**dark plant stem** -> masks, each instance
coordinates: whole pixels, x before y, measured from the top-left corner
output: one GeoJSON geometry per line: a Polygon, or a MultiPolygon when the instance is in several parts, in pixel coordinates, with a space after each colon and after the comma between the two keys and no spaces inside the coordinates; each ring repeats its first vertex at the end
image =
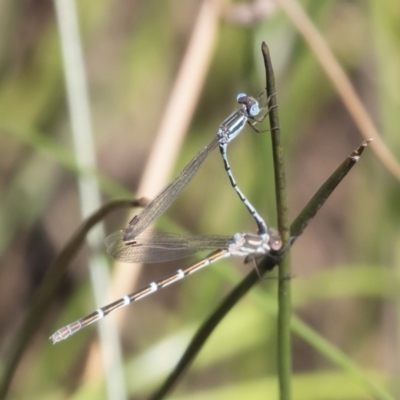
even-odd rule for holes
{"type": "MultiPolygon", "coordinates": [[[[266,90],[269,101],[269,116],[271,131],[272,146],[274,166],[278,229],[284,247],[290,242],[290,229],[289,225],[286,188],[286,177],[284,165],[283,148],[281,140],[277,99],[274,73],[272,65],[268,46],[263,41],[262,50],[266,73],[266,90]]],[[[291,394],[292,353],[291,348],[291,280],[289,279],[291,275],[290,253],[288,250],[284,257],[280,260],[278,268],[278,308],[277,345],[278,349],[277,354],[277,361],[279,382],[280,400],[291,400],[291,394]]]]}

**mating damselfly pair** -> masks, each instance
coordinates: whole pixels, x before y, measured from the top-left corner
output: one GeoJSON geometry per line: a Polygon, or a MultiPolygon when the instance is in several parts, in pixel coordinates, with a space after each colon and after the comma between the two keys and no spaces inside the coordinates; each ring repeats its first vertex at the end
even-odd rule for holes
{"type": "Polygon", "coordinates": [[[216,137],[203,148],[186,166],[173,181],[169,184],[131,220],[127,228],[112,234],[106,239],[107,252],[115,259],[126,262],[134,262],[151,263],[174,260],[190,256],[202,250],[207,250],[212,252],[202,260],[186,268],[177,270],[174,274],[160,280],[151,283],[144,288],[127,295],[58,330],[49,338],[55,343],[65,339],[92,323],[102,319],[111,312],[126,306],[199,270],[217,261],[231,256],[250,257],[265,255],[278,252],[281,248],[282,244],[278,235],[268,227],[263,219],[243,193],[238,186],[232,174],[227,155],[227,147],[232,140],[239,135],[247,123],[256,131],[255,125],[263,121],[268,113],[268,98],[265,106],[260,107],[259,100],[242,93],[236,97],[240,107],[223,121],[218,130],[216,137]],[[147,228],[169,207],[195,175],[206,158],[218,145],[224,164],[225,170],[234,189],[243,203],[255,220],[258,230],[257,234],[245,233],[237,233],[231,237],[214,235],[206,236],[192,236],[161,232],[148,232],[147,228]]]}

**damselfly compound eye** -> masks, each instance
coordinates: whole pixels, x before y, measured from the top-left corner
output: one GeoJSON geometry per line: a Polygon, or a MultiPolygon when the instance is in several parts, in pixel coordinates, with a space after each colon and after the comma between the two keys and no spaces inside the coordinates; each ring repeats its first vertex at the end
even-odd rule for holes
{"type": "Polygon", "coordinates": [[[260,110],[260,109],[257,101],[256,103],[251,106],[249,110],[249,115],[253,116],[257,116],[259,114],[260,110]]]}
{"type": "Polygon", "coordinates": [[[245,98],[248,96],[244,93],[240,93],[237,95],[237,99],[236,99],[238,103],[243,103],[239,100],[244,97],[245,98]]]}
{"type": "Polygon", "coordinates": [[[282,240],[278,237],[272,237],[270,242],[270,246],[272,251],[277,252],[282,249],[282,244],[283,246],[282,240]]]}

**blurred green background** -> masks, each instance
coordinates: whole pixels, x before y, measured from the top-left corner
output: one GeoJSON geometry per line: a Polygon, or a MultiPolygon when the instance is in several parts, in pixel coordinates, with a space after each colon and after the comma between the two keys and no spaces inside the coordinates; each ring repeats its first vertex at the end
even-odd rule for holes
{"type": "MultiPolygon", "coordinates": [[[[52,1],[4,0],[0,5],[0,360],[3,373],[8,350],[48,267],[82,221],[76,182],[82,173],[75,165],[56,15],[52,1]]],[[[383,385],[399,399],[399,359],[400,194],[399,183],[382,165],[371,149],[367,149],[360,161],[334,193],[293,248],[293,305],[295,314],[360,366],[366,377],[383,385]]],[[[235,109],[236,93],[244,92],[257,96],[265,86],[260,42],[269,44],[277,81],[277,94],[286,161],[290,217],[294,218],[328,176],[364,140],[309,47],[283,11],[266,1],[250,3],[227,3],[221,8],[206,77],[189,128],[174,169],[176,174],[215,134],[221,121],[235,109]]],[[[134,196],[201,7],[199,1],[116,1],[77,3],[77,12],[86,68],[97,161],[96,176],[100,178],[103,200],[134,196]]],[[[400,78],[400,3],[396,1],[309,1],[301,2],[349,78],[391,152],[400,160],[400,78]]],[[[146,399],[176,363],[195,330],[252,265],[235,259],[220,263],[132,306],[127,313],[122,336],[122,358],[127,396],[146,399]]],[[[276,279],[266,279],[238,305],[220,325],[171,398],[238,399],[278,398],[276,370],[276,318],[270,307],[276,297],[276,279]]],[[[47,338],[55,329],[92,311],[95,306],[87,272],[87,249],[74,261],[67,281],[20,363],[10,389],[10,398],[27,399],[107,399],[102,362],[86,365],[97,333],[94,325],[54,347],[47,338]]],[[[177,201],[159,221],[159,228],[201,234],[232,234],[239,231],[255,231],[254,223],[228,184],[217,149],[177,201]]],[[[370,399],[372,394],[326,355],[293,334],[294,399],[370,399]]],[[[257,135],[248,128],[229,146],[230,161],[238,183],[270,225],[276,225],[272,164],[268,131],[257,135]]],[[[187,260],[143,268],[137,288],[191,262],[187,260]]],[[[127,225],[127,213],[117,212],[105,220],[107,234],[127,225]]]]}

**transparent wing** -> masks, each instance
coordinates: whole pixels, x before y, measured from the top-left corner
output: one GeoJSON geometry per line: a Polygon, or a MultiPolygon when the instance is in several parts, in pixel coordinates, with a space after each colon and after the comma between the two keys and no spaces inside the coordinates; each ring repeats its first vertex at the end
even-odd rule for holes
{"type": "Polygon", "coordinates": [[[186,166],[173,181],[160,192],[151,202],[147,204],[139,214],[133,218],[129,225],[124,232],[124,240],[130,240],[139,235],[171,205],[181,192],[194,176],[202,164],[209,154],[219,143],[217,136],[197,154],[186,166]]]}
{"type": "Polygon", "coordinates": [[[131,241],[124,241],[124,231],[118,231],[108,236],[105,241],[107,251],[114,259],[125,262],[136,262],[151,263],[168,261],[188,257],[201,251],[206,250],[210,251],[214,250],[227,248],[228,244],[232,241],[232,237],[228,236],[211,235],[205,236],[196,236],[177,234],[166,232],[146,232],[136,237],[131,241]]]}

